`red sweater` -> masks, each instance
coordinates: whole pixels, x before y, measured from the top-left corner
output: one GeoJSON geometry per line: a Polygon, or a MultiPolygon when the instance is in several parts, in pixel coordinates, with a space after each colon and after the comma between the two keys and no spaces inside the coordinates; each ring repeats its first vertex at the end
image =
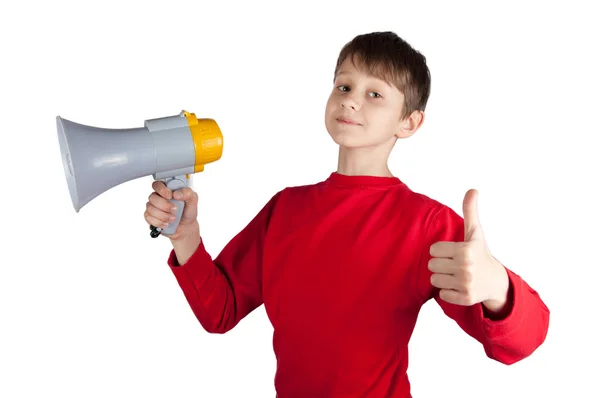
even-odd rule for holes
{"type": "Polygon", "coordinates": [[[275,385],[278,397],[328,397],[411,397],[407,369],[408,344],[421,306],[431,298],[467,333],[480,342],[488,357],[508,365],[529,356],[545,339],[549,320],[549,311],[536,292],[519,276],[507,269],[511,286],[511,309],[503,320],[488,320],[481,304],[467,307],[453,305],[439,299],[436,289],[430,283],[430,272],[427,267],[430,245],[438,241],[463,241],[463,219],[448,207],[424,195],[412,191],[396,177],[347,176],[333,173],[325,181],[312,185],[287,188],[277,193],[245,228],[231,240],[214,260],[201,244],[186,264],[178,265],[173,251],[168,262],[193,312],[205,330],[211,333],[224,333],[236,326],[245,316],[262,304],[274,328],[273,347],[277,362],[275,385]]]}

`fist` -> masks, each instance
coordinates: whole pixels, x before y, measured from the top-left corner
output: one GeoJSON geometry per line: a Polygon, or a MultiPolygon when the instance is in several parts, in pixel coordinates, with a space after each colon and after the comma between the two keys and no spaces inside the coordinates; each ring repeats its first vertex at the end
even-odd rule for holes
{"type": "Polygon", "coordinates": [[[464,222],[464,242],[437,242],[430,246],[431,259],[428,264],[428,268],[432,273],[431,278],[431,284],[435,287],[440,289],[439,295],[442,300],[456,305],[467,306],[482,303],[490,310],[494,312],[499,311],[507,303],[509,283],[508,276],[502,264],[493,257],[488,248],[479,218],[477,206],[477,190],[469,190],[466,194],[463,202],[464,222]]]}
{"type": "Polygon", "coordinates": [[[468,242],[438,242],[430,247],[431,258],[428,264],[428,268],[432,272],[431,279],[431,284],[440,289],[440,298],[448,302],[464,306],[468,306],[482,302],[489,298],[490,284],[494,281],[493,274],[494,269],[485,253],[481,252],[479,247],[468,242]]]}
{"type": "Polygon", "coordinates": [[[178,190],[174,192],[168,188],[163,181],[154,181],[152,185],[153,191],[150,195],[146,204],[146,210],[144,213],[144,218],[149,225],[159,228],[166,228],[168,225],[176,220],[175,216],[177,209],[174,204],[169,201],[172,199],[183,201],[185,204],[181,219],[177,229],[173,235],[167,236],[172,240],[177,240],[198,232],[197,214],[198,196],[194,190],[188,187],[178,190]]]}

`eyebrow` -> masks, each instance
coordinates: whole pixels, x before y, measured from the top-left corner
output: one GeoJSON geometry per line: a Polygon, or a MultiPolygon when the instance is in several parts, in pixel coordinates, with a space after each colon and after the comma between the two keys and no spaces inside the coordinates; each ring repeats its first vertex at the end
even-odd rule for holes
{"type": "MultiPolygon", "coordinates": [[[[391,83],[390,83],[385,80],[375,76],[369,75],[367,75],[371,78],[381,82],[385,84],[389,87],[391,88],[393,87],[391,83]]],[[[348,74],[350,74],[350,72],[345,70],[342,70],[337,73],[336,78],[341,75],[348,74]]]]}

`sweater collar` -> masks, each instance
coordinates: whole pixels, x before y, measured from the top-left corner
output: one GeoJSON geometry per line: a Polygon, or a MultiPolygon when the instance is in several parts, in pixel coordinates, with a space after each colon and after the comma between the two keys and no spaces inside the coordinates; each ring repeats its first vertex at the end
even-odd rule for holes
{"type": "Polygon", "coordinates": [[[382,188],[398,186],[405,184],[397,177],[389,177],[366,175],[346,175],[336,172],[332,172],[325,182],[328,184],[345,188],[382,188]]]}

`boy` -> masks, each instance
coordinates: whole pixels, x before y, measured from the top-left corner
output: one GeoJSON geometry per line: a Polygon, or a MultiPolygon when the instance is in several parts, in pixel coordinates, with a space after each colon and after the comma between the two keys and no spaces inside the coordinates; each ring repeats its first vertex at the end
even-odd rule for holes
{"type": "MultiPolygon", "coordinates": [[[[167,261],[197,319],[208,333],[226,333],[262,303],[274,328],[273,345],[277,361],[275,384],[278,397],[411,397],[407,368],[408,343],[421,306],[431,298],[467,333],[480,342],[488,357],[509,365],[530,355],[546,338],[550,313],[536,292],[517,275],[506,268],[488,251],[477,213],[475,189],[466,194],[463,208],[464,220],[450,208],[411,189],[388,170],[387,160],[397,139],[410,137],[422,125],[430,88],[430,75],[423,56],[391,31],[359,35],[342,48],[335,71],[334,86],[326,105],[325,123],[330,136],[339,146],[338,169],[324,181],[313,185],[286,188],[275,194],[253,220],[227,244],[214,261],[203,246],[197,218],[197,194],[190,188],[175,193],[187,203],[176,234],[169,237],[174,248],[167,261]]],[[[159,226],[169,221],[171,192],[161,183],[155,181],[144,218],[151,225],[159,226]]]]}

